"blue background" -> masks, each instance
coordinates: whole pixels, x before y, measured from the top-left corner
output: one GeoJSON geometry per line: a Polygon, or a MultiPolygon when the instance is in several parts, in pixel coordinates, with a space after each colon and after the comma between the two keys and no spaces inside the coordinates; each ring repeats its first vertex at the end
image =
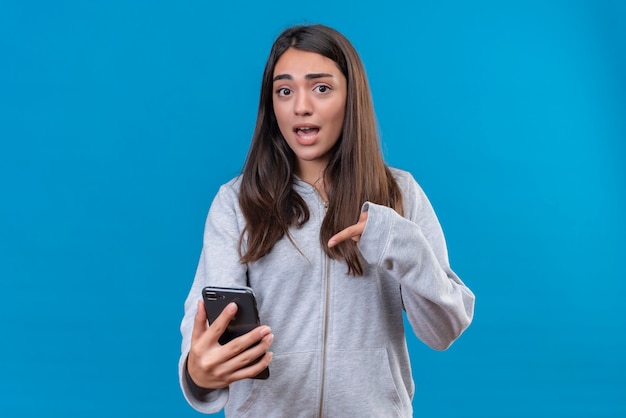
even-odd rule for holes
{"type": "Polygon", "coordinates": [[[409,335],[417,391],[414,402],[417,417],[626,417],[626,279],[623,267],[626,251],[626,1],[452,1],[291,3],[184,1],[0,1],[0,415],[20,417],[63,416],[70,417],[199,417],[183,400],[177,381],[182,305],[197,265],[205,215],[218,186],[240,172],[255,120],[261,73],[272,41],[289,24],[322,22],[341,30],[357,47],[368,71],[388,164],[412,171],[429,195],[446,232],[453,267],[477,295],[475,322],[446,353],[434,352],[409,335]]]}

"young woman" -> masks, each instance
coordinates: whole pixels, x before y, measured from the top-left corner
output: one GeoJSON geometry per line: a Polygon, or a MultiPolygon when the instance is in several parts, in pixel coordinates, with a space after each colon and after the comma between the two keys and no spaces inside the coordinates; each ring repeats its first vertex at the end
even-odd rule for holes
{"type": "Polygon", "coordinates": [[[450,269],[443,233],[427,197],[409,173],[387,167],[382,158],[369,88],[361,61],[349,41],[337,31],[321,25],[288,28],[275,40],[264,71],[256,128],[242,174],[221,187],[208,213],[200,262],[185,308],[181,329],[183,338],[179,380],[187,401],[200,412],[213,413],[225,408],[226,416],[249,417],[411,417],[414,388],[403,326],[403,308],[417,337],[434,349],[444,350],[466,329],[473,317],[474,295],[450,269]],[[209,327],[201,300],[201,288],[208,286],[251,288],[256,295],[262,326],[222,346],[217,342],[238,307],[229,305],[209,327]],[[271,375],[268,380],[251,379],[270,364],[271,375]]]}

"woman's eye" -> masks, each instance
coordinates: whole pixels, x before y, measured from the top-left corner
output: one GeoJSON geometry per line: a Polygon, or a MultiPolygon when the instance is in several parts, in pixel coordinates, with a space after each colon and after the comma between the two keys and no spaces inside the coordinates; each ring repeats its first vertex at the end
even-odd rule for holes
{"type": "Polygon", "coordinates": [[[277,90],[278,95],[281,96],[287,96],[291,94],[291,90],[287,88],[281,88],[277,90]]]}
{"type": "Polygon", "coordinates": [[[325,85],[319,85],[321,86],[317,86],[316,89],[319,93],[325,93],[329,91],[330,91],[330,87],[325,85]]]}

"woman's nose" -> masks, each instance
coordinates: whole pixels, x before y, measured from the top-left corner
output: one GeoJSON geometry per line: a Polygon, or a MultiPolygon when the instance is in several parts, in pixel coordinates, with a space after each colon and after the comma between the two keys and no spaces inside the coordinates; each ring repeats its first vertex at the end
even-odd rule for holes
{"type": "Polygon", "coordinates": [[[294,103],[294,112],[296,115],[303,116],[312,114],[313,110],[312,102],[310,97],[305,93],[297,94],[294,103]]]}

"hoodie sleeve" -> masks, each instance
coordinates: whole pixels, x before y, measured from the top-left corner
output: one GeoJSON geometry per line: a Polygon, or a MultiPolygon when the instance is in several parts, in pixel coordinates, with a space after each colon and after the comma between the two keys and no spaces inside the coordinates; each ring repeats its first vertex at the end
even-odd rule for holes
{"type": "Polygon", "coordinates": [[[240,263],[238,249],[240,233],[237,208],[237,194],[230,185],[224,185],[220,189],[211,206],[206,220],[203,243],[203,247],[193,283],[184,305],[184,315],[180,328],[182,336],[181,355],[179,361],[179,382],[185,398],[190,405],[199,412],[210,414],[220,411],[225,405],[229,396],[229,388],[214,390],[203,396],[198,397],[197,392],[192,390],[189,385],[186,376],[186,361],[190,350],[191,338],[197,307],[197,303],[201,298],[201,289],[208,285],[227,287],[246,287],[247,268],[245,264],[240,263]]]}
{"type": "Polygon", "coordinates": [[[446,350],[472,322],[475,296],[450,268],[445,240],[439,222],[431,205],[426,196],[415,180],[407,172],[407,178],[397,179],[403,191],[405,218],[391,208],[367,202],[363,206],[362,211],[368,211],[368,219],[359,243],[359,249],[364,259],[368,264],[375,265],[387,277],[398,282],[401,287],[403,304],[416,337],[435,350],[446,350]]]}

